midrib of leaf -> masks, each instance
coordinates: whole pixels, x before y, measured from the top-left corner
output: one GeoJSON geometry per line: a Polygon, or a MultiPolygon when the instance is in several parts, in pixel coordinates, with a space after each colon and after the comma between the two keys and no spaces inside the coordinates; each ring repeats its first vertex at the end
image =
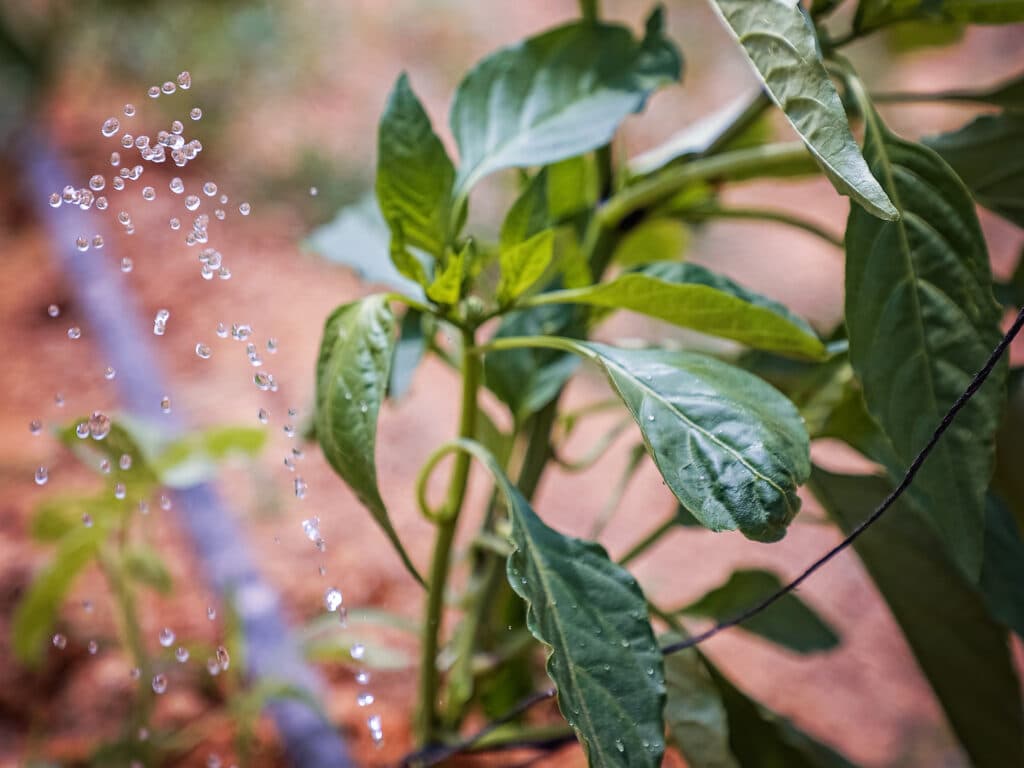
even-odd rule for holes
{"type": "MultiPolygon", "coordinates": [[[[710,441],[719,446],[722,450],[731,455],[748,470],[751,474],[767,483],[774,488],[786,499],[786,492],[770,478],[765,476],[749,463],[743,455],[730,446],[724,443],[716,436],[706,430],[691,420],[680,410],[674,407],[656,391],[646,385],[637,377],[630,375],[622,366],[607,358],[599,357],[603,364],[612,363],[618,370],[625,372],[630,380],[635,381],[638,387],[652,395],[654,399],[660,402],[667,408],[676,414],[693,429],[703,435],[710,441]]],[[[618,390],[618,386],[613,380],[613,384],[618,390]]]]}

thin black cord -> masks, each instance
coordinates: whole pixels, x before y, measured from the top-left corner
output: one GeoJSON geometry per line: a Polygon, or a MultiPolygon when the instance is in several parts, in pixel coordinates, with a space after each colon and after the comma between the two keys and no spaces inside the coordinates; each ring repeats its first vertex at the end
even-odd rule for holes
{"type": "Polygon", "coordinates": [[[725,630],[740,624],[759,614],[783,597],[796,589],[808,578],[837,555],[846,549],[883,515],[911,485],[917,473],[941,438],[952,424],[956,416],[984,383],[1010,344],[1024,325],[1024,308],[1021,308],[1012,326],[994,349],[983,367],[974,377],[967,388],[952,405],[926,444],[913,460],[900,483],[863,522],[858,525],[847,537],[817,560],[796,578],[763,600],[732,618],[721,622],[703,632],[662,648],[662,654],[666,655],[696,646],[725,630]]]}
{"type": "MultiPolygon", "coordinates": [[[[952,423],[959,412],[985,382],[1009,346],[1024,326],[1024,307],[1022,307],[1010,328],[990,355],[985,364],[950,408],[926,444],[910,464],[901,482],[879,505],[876,509],[843,540],[817,560],[796,578],[760,602],[732,618],[719,623],[706,631],[662,648],[662,654],[667,655],[691,648],[730,628],[738,625],[761,613],[781,598],[795,590],[815,572],[848,547],[886,512],[910,486],[924,462],[952,423]]],[[[541,702],[555,697],[557,692],[553,687],[526,697],[504,715],[458,743],[432,751],[425,750],[407,758],[403,765],[432,766],[469,748],[481,738],[541,702]],[[426,762],[412,762],[417,756],[426,762]]]]}

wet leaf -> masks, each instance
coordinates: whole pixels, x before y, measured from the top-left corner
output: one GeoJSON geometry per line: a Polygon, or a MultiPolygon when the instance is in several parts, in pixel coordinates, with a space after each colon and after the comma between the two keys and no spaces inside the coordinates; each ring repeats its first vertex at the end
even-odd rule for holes
{"type": "Polygon", "coordinates": [[[374,295],[361,300],[342,305],[331,314],[326,323],[317,366],[316,407],[316,434],[326,459],[369,510],[397,550],[408,570],[422,583],[395,531],[378,488],[375,459],[377,417],[387,384],[395,341],[395,319],[384,295],[374,295]]]}
{"type": "Polygon", "coordinates": [[[841,194],[848,195],[874,216],[889,220],[898,218],[898,211],[869,169],[852,135],[841,100],[822,62],[813,26],[796,0],[714,0],[718,9],[750,59],[772,98],[776,102],[817,160],[822,170],[841,194]]]}

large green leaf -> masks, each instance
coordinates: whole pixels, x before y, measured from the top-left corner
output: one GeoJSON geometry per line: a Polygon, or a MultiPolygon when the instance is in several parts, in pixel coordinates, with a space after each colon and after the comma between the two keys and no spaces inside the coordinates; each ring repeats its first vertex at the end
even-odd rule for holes
{"type": "Polygon", "coordinates": [[[772,541],[780,539],[801,505],[796,491],[810,472],[808,436],[794,405],[761,379],[726,363],[700,354],[659,350],[627,350],[594,343],[572,343],[574,347],[600,365],[639,426],[648,449],[667,484],[686,509],[711,530],[740,530],[753,540],[772,541]]]}
{"type": "Polygon", "coordinates": [[[398,289],[416,298],[423,297],[423,289],[419,283],[399,271],[389,256],[389,229],[373,196],[368,195],[357,203],[342,209],[332,221],[313,231],[302,245],[308,249],[321,255],[329,261],[351,268],[366,282],[398,289]]]}
{"type": "MultiPolygon", "coordinates": [[[[665,719],[671,737],[686,759],[690,768],[740,768],[729,747],[729,722],[719,689],[696,649],[692,648],[666,656],[664,661],[667,692],[665,719]]],[[[680,639],[678,635],[670,634],[659,639],[663,647],[680,639]]]]}
{"type": "Polygon", "coordinates": [[[315,431],[326,459],[368,509],[396,548],[409,571],[422,582],[395,532],[377,485],[375,450],[378,412],[386,390],[395,342],[395,318],[384,295],[373,295],[366,298],[340,306],[327,319],[317,365],[315,431]]]}
{"type": "MultiPolygon", "coordinates": [[[[838,636],[824,620],[795,594],[790,593],[777,600],[771,607],[740,624],[741,628],[799,653],[811,653],[835,648],[839,642],[838,636]]],[[[772,572],[754,569],[742,569],[733,572],[728,581],[710,591],[697,600],[681,609],[682,613],[710,618],[719,621],[729,620],[781,589],[782,581],[772,572]]]]}
{"type": "Polygon", "coordinates": [[[715,0],[715,5],[751,60],[773,99],[783,111],[838,191],[851,197],[873,215],[886,219],[896,219],[900,215],[869,169],[851,133],[841,100],[821,60],[813,27],[796,0],[715,0]]]}
{"type": "Polygon", "coordinates": [[[47,639],[57,614],[74,580],[95,556],[106,533],[105,527],[97,523],[90,527],[81,526],[68,532],[62,539],[50,563],[36,576],[15,609],[11,626],[11,642],[15,656],[23,662],[35,665],[39,662],[47,645],[47,639]]]}
{"type": "MultiPolygon", "coordinates": [[[[906,467],[925,444],[953,402],[964,391],[1001,337],[1001,310],[993,298],[987,250],[969,193],[948,166],[931,149],[901,140],[886,129],[876,114],[868,111],[865,151],[871,166],[904,214],[900,222],[883,222],[851,208],[846,235],[846,319],[852,364],[861,380],[868,409],[890,439],[901,464],[906,467]]],[[[916,478],[915,487],[929,499],[928,518],[966,575],[976,581],[981,567],[985,493],[994,465],[994,435],[1003,398],[1004,367],[999,368],[959,415],[916,478]]]]}
{"type": "Polygon", "coordinates": [[[582,22],[562,26],[490,55],[478,64],[459,85],[449,119],[461,155],[456,183],[456,197],[465,196],[476,181],[501,168],[543,165],[581,154],[609,142],[622,119],[641,109],[648,95],[656,88],[679,78],[682,60],[675,48],[662,33],[662,12],[656,11],[648,22],[646,38],[638,42],[624,26],[582,22]]]}
{"type": "Polygon", "coordinates": [[[719,689],[728,717],[729,746],[742,768],[853,768],[853,764],[843,756],[824,744],[815,740],[794,726],[790,721],[750,698],[704,657],[704,663],[719,689]]]}
{"type": "Polygon", "coordinates": [[[381,212],[387,222],[399,221],[405,242],[439,258],[446,247],[450,215],[451,194],[455,170],[440,140],[433,132],[429,118],[411,88],[406,75],[402,73],[391,92],[378,128],[378,160],[376,190],[381,212]]]}
{"type": "Polygon", "coordinates": [[[980,116],[957,131],[926,138],[924,142],[938,153],[956,172],[971,191],[978,203],[1024,228],[1024,158],[1019,150],[1024,144],[1024,112],[1004,112],[1000,114],[980,116]]]}
{"type": "MultiPolygon", "coordinates": [[[[1024,719],[1019,682],[1011,658],[1006,631],[990,617],[982,596],[951,563],[915,508],[900,501],[853,545],[895,616],[921,668],[933,688],[955,732],[977,768],[1024,765],[1024,719]]],[[[875,476],[838,476],[814,467],[810,488],[846,533],[857,526],[890,491],[890,483],[875,476]]]]}
{"type": "Polygon", "coordinates": [[[646,600],[636,580],[624,569],[612,562],[599,544],[565,536],[544,524],[493,458],[477,444],[464,441],[459,444],[486,463],[505,499],[511,523],[511,542],[515,548],[507,561],[508,584],[527,603],[527,625],[535,637],[550,648],[546,670],[558,689],[559,706],[587,752],[591,766],[660,766],[664,749],[662,712],[665,699],[662,657],[647,616],[646,600]]]}
{"type": "Polygon", "coordinates": [[[958,22],[984,24],[998,24],[1024,21],[1024,0],[861,0],[857,8],[854,24],[856,31],[867,31],[901,21],[922,20],[941,22],[958,22]]]}

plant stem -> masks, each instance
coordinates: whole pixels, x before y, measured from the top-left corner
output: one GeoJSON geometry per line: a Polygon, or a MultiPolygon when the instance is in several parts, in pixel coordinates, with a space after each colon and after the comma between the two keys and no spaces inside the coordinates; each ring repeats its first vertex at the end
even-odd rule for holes
{"type": "Polygon", "coordinates": [[[727,152],[669,168],[619,192],[598,210],[596,217],[602,230],[606,231],[612,229],[633,213],[660,203],[696,181],[720,179],[725,180],[741,180],[752,176],[770,174],[775,171],[792,171],[794,165],[805,163],[809,171],[817,169],[803,142],[786,142],[727,152]]]}
{"type": "MultiPolygon", "coordinates": [[[[456,454],[443,515],[439,522],[431,564],[424,624],[422,628],[418,708],[415,726],[416,738],[422,747],[433,742],[437,724],[436,703],[438,688],[437,660],[444,596],[450,562],[451,549],[455,534],[458,517],[464,501],[471,463],[471,456],[463,450],[456,454]]],[[[471,439],[475,436],[477,415],[477,397],[481,374],[481,359],[470,351],[474,345],[474,331],[469,329],[463,329],[462,396],[458,437],[471,439]]]]}
{"type": "Polygon", "coordinates": [[[618,560],[618,564],[624,566],[641,555],[659,540],[667,532],[678,524],[677,516],[673,513],[670,517],[665,520],[653,529],[631,548],[618,560]]]}
{"type": "Polygon", "coordinates": [[[135,665],[140,672],[138,684],[138,696],[132,714],[133,731],[147,723],[151,711],[152,697],[150,693],[149,682],[151,675],[151,667],[142,637],[133,594],[122,565],[122,558],[118,555],[113,559],[107,556],[100,556],[99,564],[113,593],[120,616],[124,640],[135,665]]]}
{"type": "Polygon", "coordinates": [[[583,20],[592,23],[597,21],[599,14],[599,0],[579,0],[580,13],[583,20]]]}
{"type": "Polygon", "coordinates": [[[804,231],[814,235],[834,246],[840,248],[844,247],[843,239],[812,222],[781,211],[757,208],[726,208],[710,207],[708,208],[695,208],[679,212],[681,216],[688,219],[704,219],[725,218],[770,221],[787,225],[804,231]]]}

